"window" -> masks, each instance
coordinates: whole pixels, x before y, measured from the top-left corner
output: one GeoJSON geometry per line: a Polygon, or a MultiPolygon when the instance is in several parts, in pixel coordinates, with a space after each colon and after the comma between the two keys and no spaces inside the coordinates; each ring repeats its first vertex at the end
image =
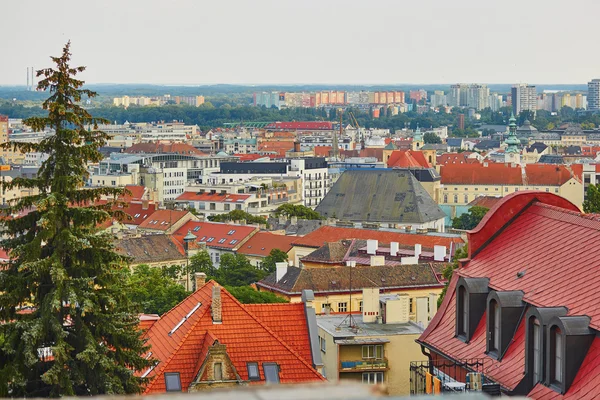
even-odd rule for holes
{"type": "Polygon", "coordinates": [[[446,194],[444,194],[444,203],[447,203],[448,201],[448,195],[446,194]]]}
{"type": "Polygon", "coordinates": [[[532,371],[534,384],[540,382],[542,379],[541,367],[542,363],[542,358],[541,341],[542,339],[541,334],[542,334],[538,318],[532,317],[531,329],[532,339],[533,367],[532,371]]]}
{"type": "Polygon", "coordinates": [[[457,334],[460,335],[466,336],[468,331],[468,300],[466,290],[464,286],[460,286],[458,291],[457,324],[458,330],[457,334]]]}
{"type": "Polygon", "coordinates": [[[366,373],[362,373],[362,382],[366,384],[382,384],[383,382],[383,372],[370,372],[366,373]]]}
{"type": "Polygon", "coordinates": [[[454,195],[454,203],[458,203],[458,195],[454,195]]]}
{"type": "Polygon", "coordinates": [[[218,243],[225,243],[226,239],[224,238],[223,238],[219,240],[218,243]]]}
{"type": "Polygon", "coordinates": [[[464,195],[464,202],[467,203],[469,202],[468,197],[468,195],[464,195]]]}
{"type": "Polygon", "coordinates": [[[239,241],[234,239],[230,241],[231,246],[232,245],[234,245],[239,241]]]}
{"type": "Polygon", "coordinates": [[[193,231],[196,232],[200,230],[200,226],[195,226],[197,227],[194,227],[193,231]]]}
{"type": "Polygon", "coordinates": [[[213,367],[214,371],[214,375],[213,376],[214,380],[219,381],[223,380],[222,363],[218,362],[219,363],[215,363],[213,367]]]}
{"type": "Polygon", "coordinates": [[[226,211],[230,211],[230,204],[225,204],[224,206],[224,210],[226,211]]]}
{"type": "Polygon", "coordinates": [[[414,313],[414,307],[413,309],[414,305],[413,298],[410,298],[409,301],[409,313],[414,313]]]}
{"type": "Polygon", "coordinates": [[[278,384],[279,382],[279,367],[277,364],[273,363],[263,363],[263,370],[265,375],[265,379],[268,384],[278,384]]]}
{"type": "Polygon", "coordinates": [[[208,238],[207,242],[209,242],[209,243],[213,241],[214,241],[214,237],[209,237],[211,238],[208,238]]]}
{"type": "Polygon", "coordinates": [[[363,302],[362,299],[359,303],[359,312],[361,312],[362,314],[363,310],[363,302]]]}
{"type": "Polygon", "coordinates": [[[319,336],[320,348],[323,353],[326,353],[326,342],[325,338],[319,336]]]}
{"type": "Polygon", "coordinates": [[[260,380],[259,368],[257,362],[248,362],[247,365],[248,374],[249,380],[260,380]]]}
{"type": "Polygon", "coordinates": [[[323,303],[321,313],[325,313],[330,311],[331,309],[331,304],[329,303],[323,303]]]}
{"type": "Polygon", "coordinates": [[[550,383],[560,385],[563,380],[563,361],[564,357],[563,350],[563,336],[561,330],[557,327],[553,327],[551,331],[550,340],[550,360],[551,364],[550,369],[550,383]]]}
{"type": "Polygon", "coordinates": [[[489,306],[490,313],[489,314],[489,333],[488,337],[489,343],[489,352],[496,352],[497,356],[501,356],[499,354],[501,346],[500,345],[500,311],[498,303],[496,300],[491,300],[489,306]]]}
{"type": "Polygon", "coordinates": [[[338,304],[338,312],[347,312],[347,302],[341,302],[339,303],[338,304]]]}
{"type": "Polygon", "coordinates": [[[166,391],[180,391],[182,390],[181,386],[180,375],[177,371],[177,373],[164,373],[166,391]]]}
{"type": "Polygon", "coordinates": [[[362,358],[365,359],[383,359],[383,345],[363,345],[362,348],[362,358]]]}
{"type": "Polygon", "coordinates": [[[215,262],[216,264],[220,263],[220,255],[221,254],[217,253],[215,255],[215,262]]]}

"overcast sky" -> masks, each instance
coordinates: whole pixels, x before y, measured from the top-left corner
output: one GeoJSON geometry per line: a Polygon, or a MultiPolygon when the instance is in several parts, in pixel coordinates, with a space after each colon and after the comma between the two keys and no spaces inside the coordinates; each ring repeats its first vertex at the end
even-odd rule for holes
{"type": "Polygon", "coordinates": [[[299,83],[378,84],[475,82],[488,83],[585,83],[592,78],[600,78],[600,52],[597,48],[600,0],[363,0],[186,0],[3,0],[0,28],[0,84],[26,84],[26,66],[50,67],[49,55],[59,55],[65,41],[71,38],[74,63],[89,67],[82,77],[89,83],[230,84],[299,83]]]}

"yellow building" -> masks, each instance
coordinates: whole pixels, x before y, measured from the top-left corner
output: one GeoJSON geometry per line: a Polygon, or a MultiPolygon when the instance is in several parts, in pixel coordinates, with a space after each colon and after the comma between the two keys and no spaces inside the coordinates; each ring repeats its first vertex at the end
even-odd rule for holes
{"type": "MultiPolygon", "coordinates": [[[[18,150],[12,149],[0,149],[0,155],[6,164],[24,164],[25,156],[18,150]]],[[[9,130],[8,117],[0,115],[0,143],[5,143],[9,141],[9,130]]]]}
{"type": "Polygon", "coordinates": [[[563,165],[543,164],[527,164],[522,166],[500,163],[476,163],[478,164],[447,165],[441,166],[440,173],[442,182],[440,205],[453,207],[466,205],[477,197],[482,195],[500,197],[519,191],[533,190],[554,193],[565,198],[581,208],[583,201],[583,185],[579,177],[575,175],[569,167],[563,165]]]}
{"type": "Polygon", "coordinates": [[[323,364],[323,374],[330,382],[345,381],[361,382],[365,384],[384,385],[385,391],[391,395],[408,395],[410,386],[410,361],[426,360],[426,356],[421,351],[420,347],[415,341],[422,332],[422,328],[409,320],[409,298],[405,295],[380,295],[379,289],[365,289],[362,294],[364,306],[362,312],[355,314],[344,313],[336,315],[317,315],[317,324],[319,328],[319,342],[323,364]]]}

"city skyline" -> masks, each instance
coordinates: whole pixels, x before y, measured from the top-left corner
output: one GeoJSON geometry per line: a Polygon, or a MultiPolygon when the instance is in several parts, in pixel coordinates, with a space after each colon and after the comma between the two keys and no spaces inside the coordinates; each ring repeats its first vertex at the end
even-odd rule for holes
{"type": "Polygon", "coordinates": [[[171,8],[166,8],[157,1],[138,1],[71,4],[62,0],[51,4],[42,1],[12,2],[4,6],[6,15],[13,15],[0,28],[0,35],[19,38],[2,44],[9,61],[0,65],[0,85],[25,85],[27,67],[42,68],[50,65],[49,54],[55,54],[68,39],[72,41],[75,64],[87,65],[89,69],[82,76],[88,83],[205,84],[337,84],[360,85],[397,84],[438,84],[459,82],[584,84],[597,77],[600,70],[600,56],[590,51],[584,39],[593,37],[594,18],[600,5],[588,0],[571,3],[567,8],[559,1],[529,2],[506,1],[501,4],[464,0],[440,3],[433,1],[402,3],[384,0],[370,3],[330,1],[276,2],[269,0],[230,3],[181,1],[171,8]],[[585,55],[573,67],[567,68],[555,59],[557,52],[585,55]],[[58,29],[54,22],[59,15],[64,21],[58,29]],[[562,25],[561,35],[552,34],[562,25]],[[578,25],[566,30],[575,19],[578,25]]]}

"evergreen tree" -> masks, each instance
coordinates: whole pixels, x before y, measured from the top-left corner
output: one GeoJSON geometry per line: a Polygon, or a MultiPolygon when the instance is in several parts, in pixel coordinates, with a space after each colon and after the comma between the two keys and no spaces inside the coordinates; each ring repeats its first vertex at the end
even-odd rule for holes
{"type": "Polygon", "coordinates": [[[590,184],[587,190],[586,198],[583,203],[583,209],[585,213],[600,213],[600,185],[590,184]]]}
{"type": "Polygon", "coordinates": [[[88,174],[86,164],[100,161],[102,157],[98,149],[107,139],[107,135],[97,130],[97,123],[102,121],[94,118],[78,104],[83,96],[94,97],[95,93],[82,88],[84,82],[73,78],[86,67],[70,67],[70,41],[60,57],[51,57],[57,67],[39,70],[37,76],[42,77],[37,89],[49,92],[50,96],[42,105],[48,116],[30,118],[24,122],[38,132],[47,127],[55,129],[55,134],[37,143],[3,143],[3,149],[16,148],[23,152],[45,152],[50,156],[42,165],[36,178],[17,178],[3,185],[5,189],[18,188],[31,189],[35,194],[16,200],[5,211],[7,215],[29,210],[25,216],[5,219],[5,239],[0,244],[10,255],[11,260],[0,273],[0,394],[15,397],[31,397],[136,393],[141,391],[143,380],[133,374],[148,367],[153,361],[141,357],[147,350],[138,327],[138,319],[126,295],[129,275],[125,260],[114,251],[111,236],[100,232],[97,226],[111,217],[113,201],[103,205],[95,205],[102,196],[117,197],[123,190],[108,188],[83,188],[88,174]],[[93,125],[96,129],[85,129],[93,125]]]}

